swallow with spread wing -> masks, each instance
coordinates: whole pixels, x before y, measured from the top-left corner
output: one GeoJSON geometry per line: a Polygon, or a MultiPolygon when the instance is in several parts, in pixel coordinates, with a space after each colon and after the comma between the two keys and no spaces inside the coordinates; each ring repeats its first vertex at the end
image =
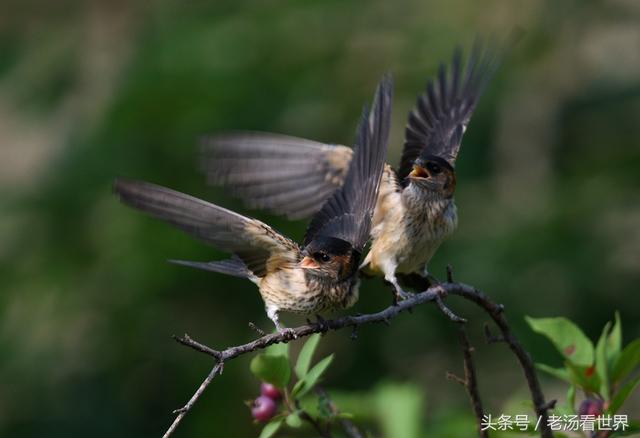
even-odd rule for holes
{"type": "Polygon", "coordinates": [[[364,247],[370,237],[371,222],[386,156],[393,86],[391,78],[387,75],[381,82],[376,92],[371,114],[365,109],[359,125],[352,159],[340,188],[334,191],[313,217],[307,229],[302,247],[264,223],[241,215],[221,207],[173,190],[149,183],[120,179],[115,181],[114,190],[122,202],[167,222],[209,244],[233,254],[229,260],[204,263],[185,261],[173,261],[179,264],[249,279],[257,285],[265,304],[267,314],[281,332],[285,330],[278,319],[281,311],[305,314],[312,314],[333,309],[350,307],[357,301],[359,281],[357,272],[364,247]]]}
{"type": "MultiPolygon", "coordinates": [[[[371,249],[362,264],[363,272],[382,276],[393,285],[397,298],[407,298],[398,280],[399,275],[428,277],[427,264],[439,246],[457,227],[457,214],[454,194],[456,187],[455,164],[463,136],[480,96],[497,67],[498,55],[475,44],[463,68],[461,50],[455,50],[449,72],[441,64],[436,79],[428,82],[425,92],[418,98],[416,107],[409,113],[401,162],[397,171],[385,164],[373,220],[371,249]]],[[[353,151],[346,146],[325,144],[283,135],[256,133],[236,133],[208,137],[203,140],[201,163],[210,183],[224,185],[253,208],[265,208],[293,219],[306,217],[315,213],[324,200],[344,183],[353,151]]]]}

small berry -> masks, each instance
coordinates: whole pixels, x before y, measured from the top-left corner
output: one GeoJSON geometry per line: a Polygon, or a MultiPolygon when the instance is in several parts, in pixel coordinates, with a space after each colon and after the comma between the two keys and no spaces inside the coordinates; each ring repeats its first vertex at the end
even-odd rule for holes
{"type": "Polygon", "coordinates": [[[256,420],[261,422],[265,422],[272,418],[276,412],[277,407],[275,401],[271,398],[263,395],[260,396],[254,401],[252,409],[251,408],[252,415],[256,420]]]}
{"type": "Polygon", "coordinates": [[[583,400],[579,408],[579,415],[583,416],[586,415],[593,415],[597,417],[603,413],[603,402],[599,399],[588,398],[583,400]]]}
{"type": "Polygon", "coordinates": [[[274,400],[278,400],[281,398],[282,394],[280,390],[275,386],[269,383],[263,382],[261,385],[261,395],[268,397],[274,400]]]}

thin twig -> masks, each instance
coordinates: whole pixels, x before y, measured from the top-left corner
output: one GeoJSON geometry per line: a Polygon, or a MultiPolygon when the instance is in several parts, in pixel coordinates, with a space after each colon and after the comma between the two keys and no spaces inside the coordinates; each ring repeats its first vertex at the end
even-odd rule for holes
{"type": "Polygon", "coordinates": [[[208,376],[207,376],[198,389],[187,403],[186,405],[181,408],[174,411],[174,414],[178,414],[169,428],[162,437],[164,438],[168,438],[175,430],[184,417],[191,409],[216,375],[221,373],[223,368],[223,362],[218,362],[212,369],[208,376]]]}
{"type": "Polygon", "coordinates": [[[447,379],[456,382],[462,386],[465,387],[467,383],[466,380],[460,377],[454,373],[449,371],[447,371],[446,376],[447,379]]]}
{"type": "Polygon", "coordinates": [[[477,422],[479,436],[482,438],[487,438],[489,435],[487,430],[483,430],[482,424],[484,416],[484,412],[478,387],[477,377],[472,355],[473,349],[470,344],[468,336],[466,332],[466,328],[464,324],[459,324],[460,340],[463,348],[464,366],[464,386],[472,404],[472,405],[477,422]]]}
{"type": "Polygon", "coordinates": [[[327,429],[322,428],[319,422],[312,417],[305,411],[300,411],[300,418],[306,421],[313,426],[322,438],[332,438],[331,432],[327,429]]]}
{"type": "Polygon", "coordinates": [[[444,303],[442,299],[439,295],[436,299],[436,303],[440,310],[452,321],[458,323],[466,323],[466,319],[463,318],[458,316],[451,311],[444,303]]]}
{"type": "MultiPolygon", "coordinates": [[[[347,418],[340,418],[341,424],[345,432],[349,437],[354,438],[363,438],[363,436],[353,422],[347,418]]],[[[328,394],[324,388],[316,384],[315,391],[320,397],[325,399],[328,403],[328,407],[332,415],[337,416],[340,414],[339,410],[330,398],[328,394]]]]}
{"type": "Polygon", "coordinates": [[[485,324],[483,330],[484,328],[484,332],[485,338],[488,344],[490,344],[502,342],[506,342],[503,336],[497,336],[492,333],[488,324],[485,324]]]}
{"type": "Polygon", "coordinates": [[[249,322],[248,324],[249,328],[250,328],[258,333],[259,336],[264,336],[266,333],[252,322],[249,322]]]}
{"type": "Polygon", "coordinates": [[[177,336],[173,334],[173,338],[178,342],[182,344],[190,347],[196,350],[201,352],[212,356],[215,360],[219,362],[224,360],[221,352],[213,349],[192,339],[189,335],[185,333],[182,337],[177,336]]]}
{"type": "Polygon", "coordinates": [[[320,422],[315,419],[306,411],[302,409],[299,399],[295,399],[295,410],[298,414],[299,418],[307,422],[319,433],[320,437],[325,438],[332,438],[332,436],[329,427],[323,429],[320,422]]]}

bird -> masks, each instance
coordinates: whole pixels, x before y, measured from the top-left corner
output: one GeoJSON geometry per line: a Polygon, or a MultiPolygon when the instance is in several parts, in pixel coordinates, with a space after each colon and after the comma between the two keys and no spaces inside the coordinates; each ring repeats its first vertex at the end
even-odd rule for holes
{"type": "Polygon", "coordinates": [[[371,222],[386,156],[390,125],[393,82],[389,74],[383,77],[376,91],[371,111],[365,106],[358,126],[353,156],[341,187],[333,192],[314,215],[307,228],[302,246],[260,221],[177,191],[151,183],[120,178],[114,181],[114,192],[125,205],[141,210],[174,226],[202,241],[232,254],[231,258],[222,261],[204,262],[173,260],[174,263],[248,279],[257,285],[268,315],[280,333],[295,334],[280,322],[281,311],[308,315],[352,306],[358,300],[360,279],[357,272],[365,245],[369,241],[371,222]]]}
{"type": "MultiPolygon", "coordinates": [[[[429,274],[427,265],[440,245],[457,227],[458,215],[454,196],[457,183],[455,165],[462,139],[479,99],[497,68],[499,59],[498,52],[476,40],[463,66],[463,54],[460,47],[455,48],[449,68],[440,63],[436,78],[428,79],[425,91],[418,96],[416,106],[410,111],[405,131],[403,152],[397,170],[386,163],[373,218],[371,248],[361,266],[361,272],[366,275],[381,276],[393,286],[395,301],[411,296],[400,284],[399,278],[409,283],[412,277],[427,280],[427,286],[438,280],[429,274]]],[[[344,183],[347,169],[354,152],[351,148],[337,144],[329,144],[285,135],[254,132],[233,132],[211,135],[202,139],[200,150],[200,166],[211,185],[222,185],[252,208],[264,208],[292,219],[305,218],[315,213],[319,205],[344,183]]]]}

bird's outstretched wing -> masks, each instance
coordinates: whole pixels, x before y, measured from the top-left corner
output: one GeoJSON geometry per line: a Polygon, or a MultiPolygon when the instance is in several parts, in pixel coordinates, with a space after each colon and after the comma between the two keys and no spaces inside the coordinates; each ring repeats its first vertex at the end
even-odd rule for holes
{"type": "Polygon", "coordinates": [[[357,250],[361,252],[369,237],[371,218],[375,205],[386,156],[391,117],[391,107],[393,91],[393,82],[390,75],[386,75],[379,84],[376,92],[371,114],[365,109],[359,124],[354,152],[344,184],[336,190],[313,218],[306,232],[304,244],[306,245],[320,236],[338,238],[348,242],[357,250]]]}
{"type": "Polygon", "coordinates": [[[462,51],[458,48],[454,52],[449,75],[445,66],[441,64],[438,71],[437,79],[428,81],[425,93],[418,97],[416,107],[410,112],[405,132],[404,148],[398,172],[398,176],[401,181],[409,174],[416,159],[421,155],[431,155],[441,157],[454,166],[459,150],[463,134],[482,93],[498,65],[498,56],[494,51],[482,48],[481,43],[475,42],[465,66],[462,66],[462,51]]]}
{"type": "Polygon", "coordinates": [[[223,185],[233,194],[239,197],[251,208],[264,208],[278,214],[283,214],[292,219],[309,217],[318,211],[335,190],[343,184],[352,154],[351,148],[339,145],[331,145],[284,135],[250,132],[241,132],[205,137],[201,142],[200,163],[210,183],[216,185],[223,185]]]}
{"type": "Polygon", "coordinates": [[[258,220],[248,218],[218,206],[182,193],[150,183],[123,179],[117,179],[114,184],[114,191],[123,203],[143,211],[170,224],[207,243],[220,249],[234,254],[242,260],[250,271],[258,277],[262,277],[268,270],[288,262],[294,263],[298,261],[300,251],[297,244],[258,220]]]}

